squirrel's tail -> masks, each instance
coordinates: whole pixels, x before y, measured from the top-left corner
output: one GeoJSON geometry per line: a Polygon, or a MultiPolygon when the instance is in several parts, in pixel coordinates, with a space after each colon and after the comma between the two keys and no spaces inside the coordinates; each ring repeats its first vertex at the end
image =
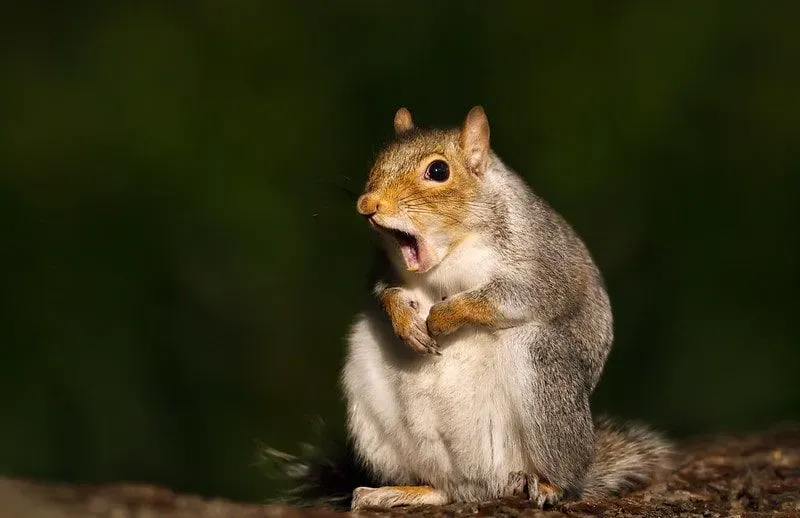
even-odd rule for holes
{"type": "Polygon", "coordinates": [[[598,497],[615,495],[643,487],[655,481],[672,468],[674,452],[672,444],[659,433],[643,425],[633,423],[619,424],[604,417],[597,420],[595,425],[596,447],[595,459],[588,471],[583,494],[586,497],[598,497]]]}
{"type": "Polygon", "coordinates": [[[350,442],[333,440],[324,436],[323,424],[319,421],[314,444],[302,443],[300,455],[293,455],[268,447],[262,447],[260,451],[262,463],[268,468],[267,474],[283,488],[282,496],[276,500],[296,506],[325,506],[340,509],[349,509],[353,491],[355,487],[375,485],[375,480],[359,463],[350,442]]]}

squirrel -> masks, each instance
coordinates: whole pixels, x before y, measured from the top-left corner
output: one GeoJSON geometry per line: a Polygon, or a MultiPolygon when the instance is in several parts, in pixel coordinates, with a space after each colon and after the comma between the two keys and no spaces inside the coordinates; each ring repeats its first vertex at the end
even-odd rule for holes
{"type": "MultiPolygon", "coordinates": [[[[365,468],[376,487],[359,486],[352,491],[351,509],[482,501],[509,496],[524,496],[540,509],[566,499],[616,495],[649,484],[672,467],[673,448],[667,438],[645,426],[592,418],[589,399],[600,377],[613,341],[612,311],[603,279],[586,247],[570,225],[491,150],[488,118],[480,105],[471,109],[459,128],[427,129],[416,127],[408,110],[400,107],[394,118],[395,137],[379,152],[356,205],[383,244],[375,267],[373,297],[351,328],[341,380],[347,409],[347,430],[356,465],[365,468]]],[[[324,479],[320,471],[305,467],[297,471],[307,478],[324,479]]]]}
{"type": "Polygon", "coordinates": [[[612,311],[602,277],[584,244],[567,222],[491,151],[489,122],[482,106],[471,109],[459,129],[417,129],[408,110],[400,107],[394,118],[395,139],[379,152],[356,208],[377,232],[385,246],[374,287],[375,303],[359,316],[351,331],[342,379],[347,407],[347,425],[357,456],[386,487],[354,489],[352,508],[476,501],[523,494],[540,507],[557,503],[561,498],[615,494],[648,482],[669,467],[671,447],[662,436],[644,427],[615,425],[606,419],[594,424],[588,402],[601,374],[613,340],[612,311]]]}

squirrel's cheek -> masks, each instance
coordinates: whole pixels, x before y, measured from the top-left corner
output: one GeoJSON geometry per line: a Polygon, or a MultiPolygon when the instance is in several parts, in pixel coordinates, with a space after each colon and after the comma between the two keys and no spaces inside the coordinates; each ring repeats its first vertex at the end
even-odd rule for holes
{"type": "Polygon", "coordinates": [[[447,254],[447,248],[435,247],[428,244],[427,246],[423,245],[420,249],[420,272],[424,272],[429,270],[440,264],[447,254]]]}

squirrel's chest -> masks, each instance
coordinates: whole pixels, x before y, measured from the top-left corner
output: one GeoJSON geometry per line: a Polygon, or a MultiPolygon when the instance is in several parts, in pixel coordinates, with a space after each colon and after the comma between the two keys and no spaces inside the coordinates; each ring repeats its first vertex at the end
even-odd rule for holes
{"type": "Polygon", "coordinates": [[[396,395],[407,412],[404,418],[412,427],[412,433],[421,437],[455,439],[459,435],[470,434],[475,427],[476,416],[486,416],[492,413],[492,405],[503,395],[498,383],[502,377],[496,349],[498,345],[495,337],[485,332],[466,329],[448,337],[439,338],[442,356],[420,358],[417,368],[399,371],[395,381],[396,395]]]}
{"type": "Polygon", "coordinates": [[[525,461],[518,440],[519,420],[531,402],[525,388],[530,386],[530,369],[524,367],[528,342],[513,329],[494,332],[468,327],[442,339],[442,355],[392,354],[403,343],[398,343],[381,314],[376,312],[368,314],[356,324],[350,340],[351,347],[343,378],[349,409],[349,426],[362,455],[369,459],[379,473],[407,473],[404,483],[421,480],[442,484],[449,480],[471,477],[506,481],[509,471],[525,469],[525,461]]]}
{"type": "Polygon", "coordinates": [[[468,409],[484,414],[492,404],[502,398],[504,373],[510,360],[506,345],[498,334],[475,328],[465,328],[449,336],[438,338],[442,352],[441,356],[429,356],[416,359],[417,364],[412,368],[398,370],[396,380],[397,395],[405,400],[415,413],[426,407],[437,415],[438,421],[456,414],[473,418],[475,414],[468,409]]]}
{"type": "Polygon", "coordinates": [[[519,413],[517,399],[524,388],[516,382],[514,362],[519,362],[519,355],[514,354],[513,344],[506,342],[504,333],[493,333],[466,329],[442,340],[442,356],[429,358],[415,369],[401,370],[393,380],[404,433],[394,438],[400,451],[415,452],[415,445],[427,445],[424,450],[414,454],[420,473],[426,473],[426,467],[434,466],[443,473],[459,473],[467,467],[486,473],[507,470],[509,465],[522,466],[521,453],[513,448],[519,413]]]}

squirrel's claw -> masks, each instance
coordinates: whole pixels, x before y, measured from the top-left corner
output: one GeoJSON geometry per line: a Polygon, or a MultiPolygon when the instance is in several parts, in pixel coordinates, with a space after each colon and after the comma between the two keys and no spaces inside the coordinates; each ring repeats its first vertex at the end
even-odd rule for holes
{"type": "Polygon", "coordinates": [[[561,500],[563,493],[561,490],[549,484],[543,483],[538,481],[538,477],[535,477],[535,483],[529,484],[529,499],[536,504],[537,508],[543,508],[546,506],[552,506],[556,504],[561,500]]]}
{"type": "Polygon", "coordinates": [[[418,320],[412,327],[408,336],[405,340],[408,345],[416,352],[423,354],[428,354],[441,355],[439,347],[436,341],[428,333],[423,320],[418,320]]]}
{"type": "Polygon", "coordinates": [[[503,496],[508,497],[527,497],[527,490],[528,480],[527,475],[523,472],[518,471],[509,473],[508,481],[503,491],[503,496]]]}

